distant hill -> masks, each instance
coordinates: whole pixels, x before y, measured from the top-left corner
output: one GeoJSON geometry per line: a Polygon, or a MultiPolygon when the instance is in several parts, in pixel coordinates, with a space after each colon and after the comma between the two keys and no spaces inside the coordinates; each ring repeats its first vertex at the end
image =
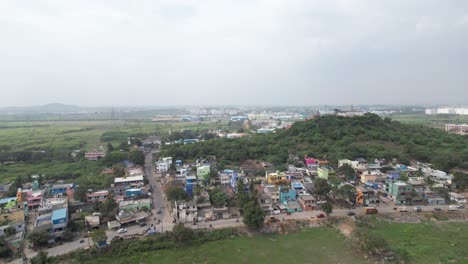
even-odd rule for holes
{"type": "Polygon", "coordinates": [[[0,113],[4,113],[24,114],[28,113],[47,114],[70,113],[82,111],[84,109],[78,106],[56,103],[52,103],[50,104],[42,105],[38,106],[20,107],[12,107],[0,108],[0,113]]]}
{"type": "Polygon", "coordinates": [[[424,126],[403,124],[388,118],[383,119],[373,114],[367,114],[360,117],[342,117],[329,115],[306,121],[296,122],[288,129],[279,131],[275,134],[255,135],[249,138],[229,139],[215,139],[194,144],[182,145],[170,145],[165,147],[163,154],[172,156],[178,159],[190,159],[215,155],[219,162],[236,163],[249,159],[265,160],[278,164],[286,164],[289,154],[295,154],[300,156],[307,155],[328,159],[334,164],[340,159],[353,159],[361,157],[371,160],[378,158],[398,158],[400,162],[409,164],[410,160],[415,160],[433,163],[438,169],[449,170],[459,166],[468,167],[468,137],[450,134],[438,129],[430,128],[424,126]]]}

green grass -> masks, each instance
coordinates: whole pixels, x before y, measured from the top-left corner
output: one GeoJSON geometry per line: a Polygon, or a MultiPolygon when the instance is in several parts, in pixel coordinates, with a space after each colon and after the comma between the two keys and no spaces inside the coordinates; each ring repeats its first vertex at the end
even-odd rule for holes
{"type": "MultiPolygon", "coordinates": [[[[106,148],[108,142],[101,142],[101,137],[104,132],[117,131],[129,135],[162,135],[171,130],[189,129],[198,130],[223,126],[223,124],[207,123],[183,123],[179,122],[159,123],[142,120],[125,121],[120,120],[112,121],[38,121],[22,122],[0,121],[0,145],[8,145],[12,151],[44,151],[54,154],[51,161],[43,161],[31,163],[20,163],[8,165],[0,165],[0,182],[5,182],[13,180],[18,176],[27,176],[35,174],[43,174],[55,178],[61,178],[78,183],[103,184],[106,180],[100,176],[101,167],[96,166],[96,163],[83,161],[77,162],[65,162],[63,157],[75,150],[88,151],[94,149],[106,148]]],[[[116,147],[123,142],[110,142],[116,147]]]]}
{"type": "Polygon", "coordinates": [[[404,224],[379,222],[374,229],[384,237],[392,248],[405,250],[409,257],[409,263],[423,264],[428,263],[468,263],[468,223],[453,223],[443,222],[439,223],[427,222],[420,224],[404,224]]]}
{"type": "Polygon", "coordinates": [[[128,257],[110,258],[98,258],[91,262],[100,264],[109,263],[224,263],[334,263],[367,263],[358,256],[353,255],[350,245],[339,232],[333,228],[314,228],[287,235],[260,235],[252,237],[239,237],[227,240],[211,242],[198,246],[192,246],[181,248],[148,252],[133,255],[128,257]]]}
{"type": "Polygon", "coordinates": [[[445,124],[452,123],[468,123],[468,116],[460,115],[440,114],[442,115],[427,115],[423,113],[418,114],[395,114],[391,116],[390,115],[391,119],[404,123],[411,124],[416,124],[423,125],[431,127],[444,129],[445,124]]]}

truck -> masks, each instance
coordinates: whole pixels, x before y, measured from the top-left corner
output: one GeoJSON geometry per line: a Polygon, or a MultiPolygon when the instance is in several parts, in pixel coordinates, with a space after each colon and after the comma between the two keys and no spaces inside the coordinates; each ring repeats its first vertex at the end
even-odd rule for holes
{"type": "Polygon", "coordinates": [[[364,210],[364,214],[368,215],[369,214],[377,214],[378,212],[378,210],[374,207],[364,207],[363,210],[364,210]]]}

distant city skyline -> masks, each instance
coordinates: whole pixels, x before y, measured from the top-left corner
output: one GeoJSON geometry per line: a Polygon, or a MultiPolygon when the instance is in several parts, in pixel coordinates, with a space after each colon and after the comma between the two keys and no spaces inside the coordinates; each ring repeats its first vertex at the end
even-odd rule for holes
{"type": "Polygon", "coordinates": [[[135,106],[258,105],[285,106],[386,104],[391,105],[464,105],[468,99],[468,2],[460,0],[450,1],[435,0],[349,1],[334,0],[326,1],[305,0],[291,1],[269,0],[235,1],[193,1],[171,0],[129,2],[121,0],[103,2],[48,0],[44,1],[4,1],[0,3],[0,71],[0,107],[45,105],[54,102],[83,106],[135,106]]]}

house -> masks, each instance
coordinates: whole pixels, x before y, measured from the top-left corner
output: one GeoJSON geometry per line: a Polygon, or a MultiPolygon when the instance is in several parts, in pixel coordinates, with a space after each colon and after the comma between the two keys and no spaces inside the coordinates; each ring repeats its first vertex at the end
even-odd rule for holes
{"type": "Polygon", "coordinates": [[[232,175],[233,174],[221,173],[219,175],[221,185],[224,186],[226,186],[230,184],[232,175]]]}
{"type": "Polygon", "coordinates": [[[73,191],[75,187],[76,186],[72,183],[68,184],[57,184],[52,186],[50,190],[50,194],[53,196],[59,195],[60,194],[62,195],[67,194],[67,196],[72,197],[73,197],[73,191]]]}
{"type": "Polygon", "coordinates": [[[273,185],[267,185],[263,187],[263,189],[264,195],[270,197],[272,203],[278,203],[280,202],[279,193],[279,189],[273,185]]]}
{"type": "Polygon", "coordinates": [[[86,216],[85,219],[86,226],[90,227],[91,228],[99,228],[100,222],[100,217],[96,215],[97,216],[90,215],[88,216],[86,216]]]}
{"type": "Polygon", "coordinates": [[[316,200],[312,195],[308,194],[302,194],[304,195],[299,195],[299,196],[298,200],[303,210],[306,211],[314,210],[316,207],[316,200]]]}
{"type": "Polygon", "coordinates": [[[325,179],[327,180],[329,176],[329,172],[330,172],[328,168],[323,167],[319,167],[317,170],[317,174],[319,178],[325,179]]]}
{"type": "Polygon", "coordinates": [[[286,211],[289,213],[298,212],[302,212],[303,210],[300,204],[297,200],[288,200],[290,201],[285,201],[284,203],[286,207],[286,211]]]}
{"type": "Polygon", "coordinates": [[[295,180],[296,181],[291,181],[291,188],[297,191],[305,190],[305,188],[302,182],[295,180]]]}
{"type": "Polygon", "coordinates": [[[143,176],[139,175],[140,176],[121,177],[115,178],[114,181],[114,185],[117,186],[121,185],[122,186],[132,187],[135,188],[142,187],[144,184],[143,176]]]}
{"type": "Polygon", "coordinates": [[[412,185],[409,184],[404,182],[399,181],[395,182],[391,181],[387,181],[388,189],[388,194],[395,204],[399,205],[402,204],[410,204],[412,200],[413,194],[413,190],[412,185]]]}
{"type": "Polygon", "coordinates": [[[173,162],[172,161],[172,157],[163,157],[158,161],[156,163],[156,167],[157,171],[161,173],[162,172],[167,172],[170,168],[170,167],[173,162]]]}
{"type": "Polygon", "coordinates": [[[431,197],[427,198],[427,203],[430,205],[445,205],[446,203],[445,199],[440,197],[431,197]]]}
{"type": "Polygon", "coordinates": [[[191,223],[196,221],[198,216],[198,211],[196,202],[192,201],[186,202],[185,201],[178,203],[176,200],[174,209],[177,221],[180,223],[191,223]]]}
{"type": "Polygon", "coordinates": [[[150,198],[146,198],[144,199],[132,200],[128,200],[120,201],[119,204],[119,208],[120,210],[136,212],[138,211],[145,210],[144,208],[149,209],[147,210],[151,209],[151,200],[150,198]]]}
{"type": "Polygon", "coordinates": [[[401,174],[400,171],[388,171],[386,174],[388,180],[393,181],[397,181],[400,177],[401,174]]]}
{"type": "Polygon", "coordinates": [[[379,192],[371,188],[360,187],[356,188],[357,193],[356,196],[356,204],[363,205],[367,205],[380,203],[380,197],[379,192]]]}
{"type": "Polygon", "coordinates": [[[86,195],[86,201],[89,203],[97,203],[95,202],[101,203],[108,199],[109,194],[108,190],[102,190],[94,192],[91,191],[93,190],[88,190],[88,192],[86,195]]]}
{"type": "Polygon", "coordinates": [[[376,181],[378,176],[378,175],[373,173],[370,171],[364,171],[361,175],[360,181],[363,183],[371,182],[372,183],[376,181]]]}
{"type": "Polygon", "coordinates": [[[17,198],[18,202],[27,202],[28,209],[30,209],[30,210],[39,208],[42,204],[43,194],[44,196],[44,190],[36,190],[34,191],[30,189],[26,190],[23,190],[20,188],[17,193],[17,198]]]}
{"type": "Polygon", "coordinates": [[[197,177],[200,179],[206,179],[209,175],[211,170],[210,166],[204,165],[197,167],[197,177]]]}
{"type": "Polygon", "coordinates": [[[68,223],[68,208],[63,208],[55,210],[52,213],[51,219],[52,223],[52,232],[55,237],[60,237],[63,232],[66,228],[68,223]]]}
{"type": "Polygon", "coordinates": [[[279,193],[279,201],[280,203],[284,203],[290,200],[296,200],[297,193],[296,190],[295,190],[291,188],[281,187],[282,186],[278,187],[279,193]]]}
{"type": "Polygon", "coordinates": [[[0,208],[7,209],[14,209],[18,207],[18,198],[16,197],[6,197],[8,198],[4,198],[0,199],[0,208]]]}
{"type": "Polygon", "coordinates": [[[468,198],[468,193],[458,193],[450,192],[449,194],[450,200],[457,203],[458,204],[467,204],[468,198]]]}
{"type": "Polygon", "coordinates": [[[281,172],[278,171],[270,173],[266,172],[266,182],[269,184],[273,184],[278,185],[276,184],[286,183],[289,181],[287,176],[286,174],[282,172],[281,172]]]}
{"type": "Polygon", "coordinates": [[[340,159],[342,160],[338,160],[338,168],[343,166],[344,165],[348,165],[352,167],[352,161],[348,159],[340,159]]]}
{"type": "Polygon", "coordinates": [[[95,151],[87,152],[85,154],[85,158],[92,161],[95,161],[99,159],[104,157],[105,155],[105,153],[101,151],[93,150],[95,151]]]}

